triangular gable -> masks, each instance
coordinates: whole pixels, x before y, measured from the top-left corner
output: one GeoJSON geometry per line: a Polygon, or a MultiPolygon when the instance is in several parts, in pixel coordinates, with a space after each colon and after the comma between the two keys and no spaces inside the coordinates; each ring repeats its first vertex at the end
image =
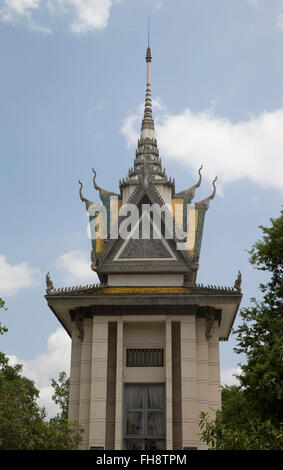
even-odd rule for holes
{"type": "MultiPolygon", "coordinates": [[[[171,270],[174,272],[186,272],[191,269],[194,269],[192,259],[187,251],[177,249],[178,240],[174,238],[167,240],[162,235],[161,239],[155,240],[151,239],[142,244],[136,244],[132,236],[130,240],[125,240],[120,238],[107,240],[103,251],[98,258],[97,273],[118,272],[120,268],[123,271],[129,271],[137,272],[140,268],[144,272],[148,271],[153,272],[157,271],[160,272],[171,270]],[[137,256],[135,259],[132,254],[136,248],[137,256]],[[150,256],[148,255],[150,248],[152,252],[150,256]],[[129,261],[125,264],[125,258],[129,261]]],[[[165,203],[153,184],[149,184],[145,186],[141,181],[126,203],[133,204],[140,208],[145,201],[151,204],[156,204],[165,209],[165,203]]],[[[166,217],[171,217],[173,225],[175,223],[174,216],[168,211],[166,217]]],[[[165,217],[163,211],[160,218],[165,226],[165,217]]],[[[119,217],[118,222],[118,227],[126,217],[119,217]]]]}
{"type": "Polygon", "coordinates": [[[177,260],[176,256],[165,238],[159,233],[159,229],[154,225],[154,221],[150,217],[148,213],[144,212],[139,219],[138,222],[122,245],[113,259],[113,261],[141,261],[139,260],[147,261],[162,260],[166,261],[173,260],[177,260]],[[146,221],[150,226],[150,235],[148,239],[142,238],[142,226],[146,221]]]}

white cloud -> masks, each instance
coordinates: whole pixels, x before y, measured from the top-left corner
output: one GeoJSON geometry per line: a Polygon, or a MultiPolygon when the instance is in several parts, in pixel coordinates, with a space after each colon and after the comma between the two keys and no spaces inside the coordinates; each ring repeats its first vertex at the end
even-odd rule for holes
{"type": "Polygon", "coordinates": [[[282,11],[283,5],[283,0],[246,0],[246,2],[250,7],[255,8],[256,8],[260,7],[271,8],[273,12],[275,7],[279,11],[275,17],[277,26],[282,32],[283,30],[283,15],[282,11]]]}
{"type": "MultiPolygon", "coordinates": [[[[157,137],[162,156],[179,162],[195,171],[202,163],[204,167],[204,176],[212,180],[216,174],[221,185],[246,178],[262,187],[270,187],[283,189],[283,109],[268,112],[264,111],[257,116],[252,116],[248,119],[233,123],[230,119],[216,114],[212,108],[201,112],[192,112],[189,108],[178,114],[162,113],[157,116],[156,120],[157,137]]],[[[122,126],[122,132],[126,139],[127,145],[136,145],[139,130],[137,124],[141,119],[140,108],[136,114],[132,114],[125,119],[122,126]]]]}
{"type": "Polygon", "coordinates": [[[137,113],[129,114],[124,120],[122,126],[121,131],[125,138],[127,147],[132,147],[132,146],[136,145],[139,135],[139,127],[142,117],[142,111],[141,113],[137,113]]]}
{"type": "Polygon", "coordinates": [[[89,253],[79,250],[75,250],[64,254],[60,256],[56,262],[56,266],[61,269],[65,271],[66,275],[66,282],[70,282],[81,281],[85,282],[89,281],[93,283],[97,282],[97,275],[91,269],[91,263],[89,253]]]}
{"type": "Polygon", "coordinates": [[[153,6],[154,10],[158,11],[162,8],[163,4],[163,3],[162,1],[158,1],[154,6],[154,8],[153,6]]]}
{"type": "Polygon", "coordinates": [[[72,32],[78,34],[85,33],[96,30],[103,30],[107,26],[113,1],[114,0],[21,0],[4,0],[3,5],[0,9],[0,17],[5,23],[15,24],[22,22],[26,23],[30,29],[47,34],[52,32],[50,28],[46,26],[42,26],[38,20],[38,16],[44,16],[46,21],[53,20],[57,17],[65,17],[69,22],[69,27],[72,32]]]}
{"type": "Polygon", "coordinates": [[[68,377],[70,373],[71,340],[65,331],[60,326],[54,333],[49,336],[47,343],[47,351],[34,359],[29,361],[19,359],[15,356],[8,356],[11,365],[19,364],[23,364],[22,375],[34,381],[36,387],[40,393],[38,404],[42,407],[45,407],[49,417],[55,416],[59,412],[59,408],[51,398],[54,392],[50,382],[53,377],[57,381],[60,372],[65,371],[68,377]]]}
{"type": "Polygon", "coordinates": [[[283,31],[283,13],[279,13],[281,14],[278,14],[277,19],[277,25],[280,30],[283,31]]]}
{"type": "Polygon", "coordinates": [[[14,265],[8,263],[5,255],[0,255],[0,297],[8,296],[17,293],[20,289],[32,287],[34,285],[39,281],[40,277],[40,273],[39,269],[30,268],[26,262],[14,265]]]}
{"type": "Polygon", "coordinates": [[[35,19],[34,14],[40,9],[41,5],[41,0],[4,0],[3,5],[0,9],[0,19],[7,23],[15,25],[20,22],[26,23],[30,29],[45,34],[51,34],[51,29],[40,24],[40,22],[35,19]]]}
{"type": "Polygon", "coordinates": [[[109,18],[110,11],[112,4],[112,0],[48,0],[48,6],[51,12],[57,15],[68,15],[71,19],[70,28],[73,33],[84,33],[95,30],[102,30],[107,26],[109,18]]]}
{"type": "Polygon", "coordinates": [[[228,386],[235,385],[239,385],[239,382],[235,375],[240,375],[241,371],[241,369],[239,368],[231,368],[229,369],[221,370],[221,384],[222,386],[226,385],[228,386]]]}
{"type": "Polygon", "coordinates": [[[18,17],[22,16],[23,17],[30,17],[33,11],[38,9],[40,0],[4,0],[3,5],[1,9],[1,13],[3,14],[3,19],[6,21],[14,21],[18,17]]]}
{"type": "MultiPolygon", "coordinates": [[[[127,116],[123,121],[121,131],[124,136],[126,140],[127,147],[135,146],[139,137],[141,125],[141,121],[143,116],[144,110],[144,103],[141,103],[135,111],[127,116]]],[[[152,99],[152,107],[154,112],[165,112],[166,108],[160,99],[161,98],[152,99]]],[[[157,115],[155,118],[155,124],[159,121],[160,116],[157,115]]]]}

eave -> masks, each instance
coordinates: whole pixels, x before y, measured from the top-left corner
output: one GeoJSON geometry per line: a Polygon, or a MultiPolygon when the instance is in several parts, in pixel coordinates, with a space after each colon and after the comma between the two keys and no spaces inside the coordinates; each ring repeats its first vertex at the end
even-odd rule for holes
{"type": "Polygon", "coordinates": [[[207,307],[216,312],[221,312],[219,319],[219,340],[228,340],[242,297],[242,294],[232,289],[224,289],[218,288],[205,287],[201,288],[173,287],[160,288],[144,287],[102,287],[79,290],[70,290],[50,292],[46,296],[47,303],[67,332],[71,336],[74,313],[79,311],[83,317],[97,315],[134,315],[143,314],[158,315],[162,314],[173,315],[193,315],[201,316],[207,307]]]}

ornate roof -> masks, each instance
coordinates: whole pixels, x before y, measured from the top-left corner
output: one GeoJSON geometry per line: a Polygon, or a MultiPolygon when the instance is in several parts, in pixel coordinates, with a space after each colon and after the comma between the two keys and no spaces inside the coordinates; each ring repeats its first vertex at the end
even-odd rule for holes
{"type": "Polygon", "coordinates": [[[179,294],[184,295],[197,294],[214,295],[218,294],[227,295],[232,295],[239,294],[242,292],[234,287],[217,286],[198,284],[193,284],[182,287],[111,287],[100,284],[90,284],[85,286],[75,286],[59,288],[53,288],[47,292],[47,296],[86,295],[101,295],[105,296],[118,295],[134,295],[138,294],[157,295],[155,294],[162,295],[179,294]]]}
{"type": "Polygon", "coordinates": [[[241,273],[239,272],[233,287],[197,284],[196,279],[199,262],[205,215],[216,193],[216,177],[213,182],[213,191],[209,196],[193,204],[194,198],[202,180],[202,164],[198,171],[198,178],[193,186],[175,193],[175,180],[168,177],[160,159],[156,137],[152,112],[151,83],[151,50],[148,46],[146,53],[147,74],[145,104],[140,137],[138,141],[134,162],[127,175],[119,184],[120,192],[116,193],[98,186],[95,169],[93,169],[93,185],[99,196],[101,204],[94,203],[83,195],[83,184],[79,180],[79,195],[89,215],[92,236],[91,267],[98,275],[101,283],[60,288],[55,288],[48,272],[46,278],[46,298],[49,306],[67,331],[71,335],[73,320],[77,326],[82,341],[84,336],[83,318],[94,315],[134,315],[140,314],[151,315],[193,315],[207,318],[207,338],[209,338],[213,318],[219,321],[219,339],[228,339],[241,299],[241,273]],[[131,274],[166,273],[183,285],[176,287],[158,287],[148,286],[116,287],[108,285],[108,274],[117,280],[130,278],[119,274],[131,274]],[[121,236],[120,230],[127,218],[124,208],[129,203],[137,208],[137,221],[128,238],[121,236]],[[155,224],[152,206],[160,210],[160,238],[154,237],[155,224]],[[150,237],[135,237],[134,233],[140,235],[142,223],[147,216],[150,237]],[[146,204],[151,207],[150,215],[144,215],[143,208],[146,204]],[[167,238],[166,233],[169,224],[172,228],[172,236],[167,238]],[[99,228],[103,228],[103,237],[100,232],[99,228]]]}
{"type": "Polygon", "coordinates": [[[168,178],[160,158],[155,132],[152,110],[151,85],[151,66],[152,56],[150,47],[148,47],[146,53],[147,74],[144,113],[141,126],[141,133],[138,142],[133,166],[129,170],[127,177],[119,181],[120,194],[104,189],[96,184],[96,172],[93,168],[93,184],[98,193],[107,214],[105,222],[98,211],[90,214],[93,203],[82,195],[82,183],[80,182],[80,197],[89,213],[91,222],[96,219],[97,225],[105,227],[105,236],[93,234],[92,238],[91,265],[93,270],[97,272],[101,281],[105,281],[107,273],[140,272],[161,272],[184,273],[188,281],[195,281],[199,262],[205,215],[211,200],[215,197],[216,189],[215,183],[217,178],[213,181],[213,192],[206,198],[196,203],[191,207],[196,191],[200,187],[202,179],[202,164],[198,171],[198,179],[194,185],[179,192],[175,192],[175,179],[168,178]],[[181,227],[186,233],[186,237],[182,240],[183,248],[178,247],[180,240],[175,236],[169,241],[144,240],[127,242],[127,248],[122,248],[123,242],[120,238],[116,239],[111,238],[111,227],[116,224],[118,232],[121,223],[125,220],[125,216],[119,215],[124,204],[134,204],[140,207],[144,202],[158,205],[167,212],[169,211],[175,227],[181,227]],[[113,219],[113,206],[117,211],[117,217],[113,219]],[[124,257],[119,259],[118,252],[122,249],[124,257]],[[133,260],[133,253],[137,255],[133,260]]]}
{"type": "Polygon", "coordinates": [[[230,295],[241,294],[241,288],[242,276],[239,270],[237,277],[232,287],[211,285],[206,285],[199,283],[188,283],[181,286],[168,287],[136,286],[121,286],[115,287],[106,285],[99,283],[84,285],[71,286],[60,288],[55,288],[48,272],[46,276],[46,297],[50,296],[73,295],[83,295],[87,294],[92,295],[114,295],[119,294],[123,295],[125,294],[129,295],[142,294],[152,295],[159,294],[183,294],[204,294],[209,295],[222,294],[230,295]]]}
{"type": "Polygon", "coordinates": [[[54,288],[49,273],[46,278],[47,287],[45,296],[49,306],[68,333],[72,335],[72,321],[77,325],[79,337],[83,341],[84,332],[83,318],[90,317],[94,315],[156,315],[193,315],[206,318],[207,323],[206,334],[209,339],[213,318],[219,321],[219,339],[224,341],[228,339],[242,296],[240,287],[241,277],[239,273],[233,287],[227,287],[197,284],[190,284],[177,287],[111,287],[106,285],[98,284],[60,288],[54,288]]]}

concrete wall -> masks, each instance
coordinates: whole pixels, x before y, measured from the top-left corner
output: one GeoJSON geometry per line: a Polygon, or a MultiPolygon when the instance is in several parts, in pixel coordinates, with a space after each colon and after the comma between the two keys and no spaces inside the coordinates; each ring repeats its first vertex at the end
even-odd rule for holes
{"type": "Polygon", "coordinates": [[[81,448],[87,450],[91,446],[99,446],[118,449],[123,449],[123,395],[124,383],[150,383],[158,382],[166,384],[166,442],[168,451],[173,448],[173,442],[176,442],[176,428],[181,436],[180,448],[191,447],[206,448],[199,440],[199,415],[202,410],[212,413],[211,408],[217,409],[221,408],[219,353],[219,336],[218,323],[215,322],[210,332],[210,340],[206,339],[206,318],[197,318],[193,315],[181,316],[164,315],[156,316],[146,315],[116,316],[95,316],[91,319],[84,319],[84,342],[79,341],[77,327],[73,324],[70,390],[69,420],[79,420],[85,431],[81,448]],[[164,367],[126,367],[126,348],[164,348],[164,367]],[[179,345],[172,344],[172,321],[179,324],[179,345]],[[181,429],[177,422],[178,410],[181,410],[181,429]],[[108,348],[108,337],[113,345],[108,348]],[[115,429],[112,427],[115,418],[115,429]],[[108,329],[111,323],[112,329],[108,329]]]}
{"type": "Polygon", "coordinates": [[[181,274],[120,274],[112,274],[108,276],[108,282],[109,286],[148,286],[152,287],[157,286],[161,286],[165,287],[172,286],[182,286],[184,281],[184,276],[181,274]]]}

